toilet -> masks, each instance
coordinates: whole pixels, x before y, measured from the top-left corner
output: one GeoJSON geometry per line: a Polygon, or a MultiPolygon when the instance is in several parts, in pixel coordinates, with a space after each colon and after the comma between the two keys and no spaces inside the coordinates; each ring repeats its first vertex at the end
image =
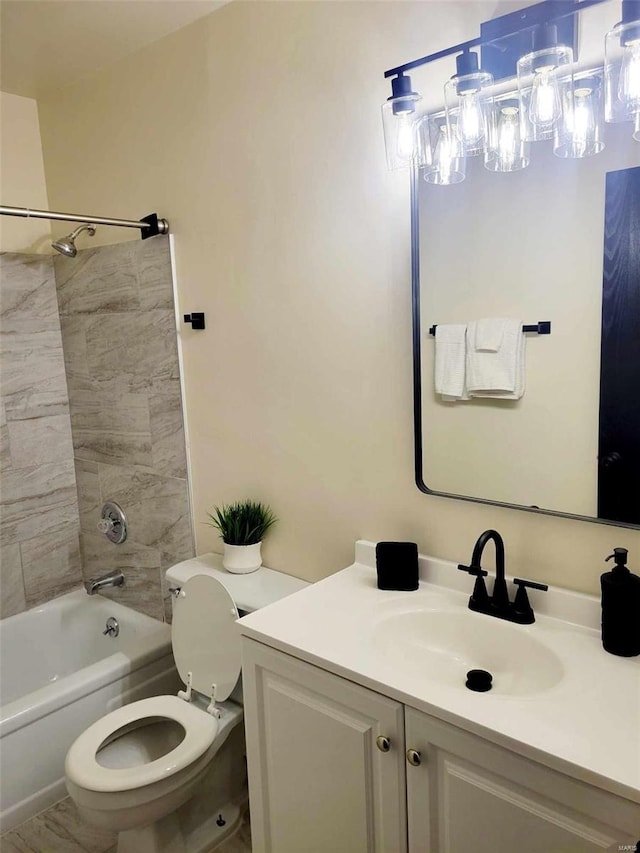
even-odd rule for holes
{"type": "Polygon", "coordinates": [[[240,636],[235,621],[240,616],[306,587],[306,582],[263,568],[249,575],[232,575],[223,569],[220,556],[212,554],[181,562],[166,572],[167,584],[173,594],[172,642],[176,668],[185,688],[176,695],[157,696],[137,701],[108,713],[85,730],[70,747],[65,764],[66,786],[82,817],[90,824],[119,833],[118,853],[197,853],[208,850],[236,827],[246,793],[243,748],[240,636]]]}

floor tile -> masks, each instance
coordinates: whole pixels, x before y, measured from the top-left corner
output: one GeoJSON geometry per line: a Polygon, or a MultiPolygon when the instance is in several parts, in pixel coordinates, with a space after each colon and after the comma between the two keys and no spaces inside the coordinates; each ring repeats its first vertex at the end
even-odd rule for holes
{"type": "Polygon", "coordinates": [[[89,826],[81,820],[71,799],[67,798],[2,836],[0,847],[1,853],[106,853],[112,849],[118,840],[115,834],[89,826]]]}
{"type": "MultiPolygon", "coordinates": [[[[112,833],[89,826],[80,818],[73,802],[68,797],[6,834],[0,838],[0,853],[117,853],[117,835],[112,833]]],[[[232,837],[213,849],[210,853],[252,853],[249,814],[247,810],[239,827],[232,837]]]]}

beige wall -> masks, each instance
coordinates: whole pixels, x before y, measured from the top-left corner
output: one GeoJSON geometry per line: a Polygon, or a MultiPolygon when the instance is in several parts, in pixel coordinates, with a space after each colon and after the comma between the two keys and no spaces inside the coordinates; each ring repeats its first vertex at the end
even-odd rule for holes
{"type": "MultiPolygon", "coordinates": [[[[206,310],[207,330],[182,332],[198,552],[221,548],[213,531],[202,523],[213,504],[247,496],[269,501],[280,518],[264,548],[266,564],[313,581],[350,563],[355,538],[413,538],[425,552],[455,560],[466,559],[479,532],[496,526],[505,536],[510,572],[596,592],[603,559],[615,544],[628,547],[638,563],[640,533],[421,495],[413,482],[409,209],[407,176],[386,171],[378,105],[389,95],[384,69],[474,35],[477,24],[496,3],[236,2],[92,78],[76,83],[39,104],[49,196],[53,207],[94,210],[105,215],[136,217],[154,210],[170,219],[176,242],[181,311],[206,310]]],[[[112,243],[127,235],[100,229],[95,240],[112,243]]]]}
{"type": "MultiPolygon", "coordinates": [[[[28,207],[36,209],[48,209],[47,191],[45,181],[37,103],[33,99],[0,92],[0,201],[5,206],[28,207]]],[[[12,217],[0,217],[0,251],[13,252],[50,252],[50,226],[47,220],[12,217]]]]}

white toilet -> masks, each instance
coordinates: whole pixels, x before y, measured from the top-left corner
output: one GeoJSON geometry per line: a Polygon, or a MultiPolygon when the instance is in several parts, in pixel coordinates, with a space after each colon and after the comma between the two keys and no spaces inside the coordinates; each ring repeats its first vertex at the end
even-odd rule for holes
{"type": "Polygon", "coordinates": [[[168,586],[174,590],[172,641],[177,670],[186,688],[175,696],[158,696],[137,701],[109,713],[85,730],[70,747],[65,764],[67,787],[82,816],[91,824],[119,832],[118,853],[150,853],[206,850],[234,828],[241,811],[228,801],[224,809],[211,792],[225,787],[225,779],[215,779],[218,761],[221,777],[230,772],[229,763],[234,764],[233,773],[244,781],[242,726],[238,731],[234,753],[220,760],[220,751],[242,719],[240,636],[235,622],[240,613],[250,612],[305,587],[306,582],[263,568],[249,575],[232,575],[221,568],[221,557],[211,554],[185,561],[167,571],[168,586]],[[204,794],[205,798],[198,806],[190,801],[204,794]]]}

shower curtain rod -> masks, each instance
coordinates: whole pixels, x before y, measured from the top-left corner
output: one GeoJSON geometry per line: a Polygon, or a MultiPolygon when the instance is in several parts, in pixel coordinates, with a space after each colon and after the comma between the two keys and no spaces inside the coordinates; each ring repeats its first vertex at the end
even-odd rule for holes
{"type": "Polygon", "coordinates": [[[139,221],[81,215],[16,207],[0,206],[0,215],[40,218],[61,221],[79,222],[89,224],[136,228],[141,229],[141,238],[145,239],[158,234],[167,234],[169,230],[168,220],[160,218],[154,213],[144,217],[139,221]]]}

